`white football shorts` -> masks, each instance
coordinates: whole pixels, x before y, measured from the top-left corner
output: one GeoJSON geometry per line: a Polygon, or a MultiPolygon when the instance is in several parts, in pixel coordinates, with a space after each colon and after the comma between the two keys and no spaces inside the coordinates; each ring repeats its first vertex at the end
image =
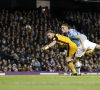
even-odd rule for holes
{"type": "MultiPolygon", "coordinates": [[[[96,43],[94,43],[88,40],[85,40],[84,42],[84,46],[86,49],[87,50],[91,49],[95,49],[96,45],[96,43]]],[[[79,46],[77,51],[75,55],[75,57],[82,57],[84,55],[86,51],[83,51],[82,46],[79,46]]]]}

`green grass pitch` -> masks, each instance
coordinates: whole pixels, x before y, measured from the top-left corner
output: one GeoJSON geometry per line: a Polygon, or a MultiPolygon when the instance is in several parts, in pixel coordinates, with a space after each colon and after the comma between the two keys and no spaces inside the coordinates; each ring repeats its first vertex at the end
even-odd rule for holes
{"type": "Polygon", "coordinates": [[[99,74],[97,75],[86,75],[78,76],[62,75],[27,75],[19,76],[21,75],[7,76],[0,76],[0,90],[100,90],[100,76],[99,74]]]}

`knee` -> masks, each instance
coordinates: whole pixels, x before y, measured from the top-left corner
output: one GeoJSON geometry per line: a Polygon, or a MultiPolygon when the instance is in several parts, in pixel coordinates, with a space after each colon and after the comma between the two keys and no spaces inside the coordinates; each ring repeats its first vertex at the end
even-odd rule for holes
{"type": "Polygon", "coordinates": [[[100,45],[97,44],[95,48],[96,49],[100,49],[100,45]]]}

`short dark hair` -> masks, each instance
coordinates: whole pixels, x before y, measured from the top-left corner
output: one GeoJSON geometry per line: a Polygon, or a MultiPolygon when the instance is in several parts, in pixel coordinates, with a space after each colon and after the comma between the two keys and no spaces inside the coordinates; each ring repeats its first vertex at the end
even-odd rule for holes
{"type": "Polygon", "coordinates": [[[62,26],[67,26],[68,28],[68,24],[67,23],[63,23],[62,26]]]}

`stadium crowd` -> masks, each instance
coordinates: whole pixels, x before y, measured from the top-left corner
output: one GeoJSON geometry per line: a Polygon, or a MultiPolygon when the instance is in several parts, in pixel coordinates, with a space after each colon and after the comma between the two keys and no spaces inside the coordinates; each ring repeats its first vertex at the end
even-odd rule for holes
{"type": "MultiPolygon", "coordinates": [[[[45,32],[50,28],[59,33],[61,33],[61,27],[62,23],[67,22],[70,26],[68,27],[72,27],[75,28],[82,33],[88,36],[88,39],[93,42],[100,44],[100,13],[82,12],[72,12],[64,11],[60,13],[63,15],[64,19],[63,21],[59,21],[57,17],[55,18],[49,13],[51,12],[42,12],[37,9],[38,10],[22,11],[18,10],[14,11],[4,10],[0,11],[0,71],[3,72],[8,72],[6,71],[15,72],[21,71],[30,72],[37,71],[48,72],[46,71],[53,72],[57,72],[55,71],[64,72],[69,72],[70,70],[68,67],[66,62],[65,61],[65,50],[59,49],[57,45],[53,47],[46,51],[42,51],[40,48],[45,45],[49,42],[47,38],[46,37],[45,32]]],[[[80,60],[80,61],[82,64],[81,71],[86,71],[93,72],[100,71],[100,51],[97,51],[90,56],[80,60]]],[[[60,15],[58,14],[57,14],[58,16],[60,15]]]]}

